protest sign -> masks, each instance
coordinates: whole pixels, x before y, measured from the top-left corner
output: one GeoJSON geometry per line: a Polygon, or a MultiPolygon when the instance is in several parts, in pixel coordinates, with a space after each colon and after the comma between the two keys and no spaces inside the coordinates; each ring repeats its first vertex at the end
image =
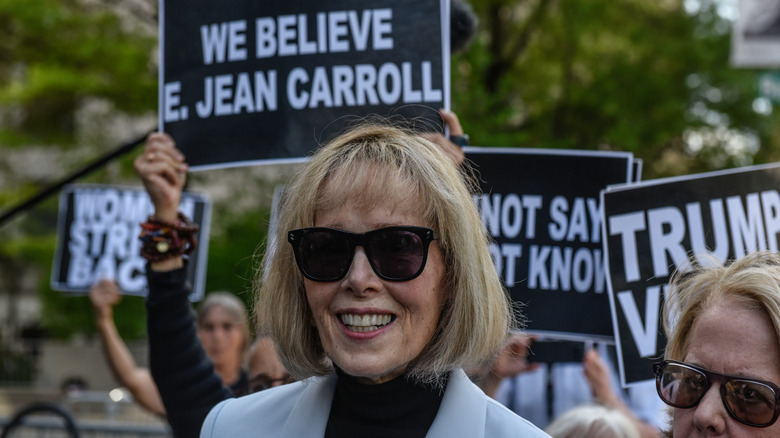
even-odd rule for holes
{"type": "Polygon", "coordinates": [[[495,241],[490,247],[497,269],[514,301],[523,304],[521,311],[527,318],[527,331],[557,339],[613,341],[601,240],[601,217],[598,194],[607,185],[632,181],[632,171],[636,166],[631,153],[619,152],[467,147],[464,151],[480,176],[482,193],[473,197],[488,231],[495,241]]]}
{"type": "Polygon", "coordinates": [[[449,0],[375,0],[369,3],[357,0],[242,1],[218,2],[202,0],[160,0],[160,129],[171,134],[186,156],[192,170],[253,164],[299,161],[360,116],[371,114],[403,116],[408,119],[419,118],[418,124],[431,130],[442,128],[437,109],[449,107],[449,0]]]}
{"type": "Polygon", "coordinates": [[[737,67],[752,67],[775,68],[780,67],[780,0],[739,0],[738,5],[739,9],[737,18],[733,25],[731,33],[731,52],[730,57],[731,65],[737,67]]]}
{"type": "Polygon", "coordinates": [[[662,331],[661,309],[668,281],[675,269],[685,265],[691,253],[703,261],[705,253],[723,261],[758,250],[778,251],[778,233],[780,229],[780,164],[776,164],[649,181],[630,185],[609,187],[600,194],[604,214],[604,250],[607,257],[608,287],[615,335],[618,348],[621,383],[626,386],[653,378],[652,364],[663,356],[665,341],[662,331]]]}
{"type": "MultiPolygon", "coordinates": [[[[87,293],[91,285],[102,278],[116,279],[123,294],[143,296],[148,292],[145,272],[146,260],[140,256],[140,226],[153,212],[153,206],[146,192],[140,188],[91,185],[69,185],[64,188],[60,197],[57,242],[51,278],[51,289],[74,293],[87,293]]],[[[189,257],[188,281],[193,287],[190,299],[196,302],[203,297],[204,292],[211,204],[203,195],[183,192],[179,210],[201,227],[198,233],[198,247],[189,257]]]]}
{"type": "Polygon", "coordinates": [[[643,160],[639,158],[634,158],[633,165],[633,181],[631,182],[637,182],[641,181],[642,172],[643,166],[643,160]]]}

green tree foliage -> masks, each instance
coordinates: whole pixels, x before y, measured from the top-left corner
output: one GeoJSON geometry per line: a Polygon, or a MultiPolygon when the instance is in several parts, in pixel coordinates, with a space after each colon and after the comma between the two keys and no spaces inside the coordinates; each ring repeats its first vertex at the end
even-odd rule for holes
{"type": "MultiPolygon", "coordinates": [[[[263,252],[270,213],[265,207],[243,213],[229,222],[215,235],[213,232],[209,245],[209,261],[207,269],[206,293],[217,291],[228,291],[237,295],[244,303],[251,314],[253,306],[253,298],[251,289],[254,276],[254,270],[259,262],[263,252]]],[[[226,218],[231,214],[227,212],[218,212],[217,217],[226,218]]]]}
{"type": "Polygon", "coordinates": [[[771,137],[778,118],[762,117],[753,110],[756,71],[730,68],[729,59],[731,23],[717,13],[718,1],[685,2],[695,9],[686,12],[681,1],[631,0],[596,2],[589,0],[471,0],[480,21],[480,33],[468,51],[453,58],[453,106],[477,145],[627,150],[644,160],[646,178],[750,164],[754,150],[749,149],[760,142],[763,147],[755,160],[764,161],[776,158],[777,140],[771,137]],[[703,148],[692,151],[686,137],[704,140],[703,148]],[[747,141],[747,148],[731,151],[732,142],[747,141]]]}
{"type": "MultiPolygon", "coordinates": [[[[157,100],[157,80],[154,48],[156,36],[122,21],[105,3],[70,0],[0,0],[0,149],[9,152],[33,145],[47,151],[65,150],[74,152],[74,158],[60,164],[66,169],[80,167],[88,162],[90,154],[83,154],[83,132],[77,132],[77,115],[84,105],[91,101],[105,101],[110,110],[132,115],[156,110],[157,100]]],[[[33,275],[38,279],[42,305],[42,322],[50,336],[67,337],[75,333],[94,330],[88,298],[73,298],[51,290],[48,285],[55,243],[57,200],[54,196],[4,225],[0,231],[0,297],[13,305],[23,287],[21,277],[33,275]]],[[[3,212],[55,181],[53,177],[13,178],[24,170],[4,161],[0,167],[0,185],[0,208],[3,212]]],[[[129,298],[117,308],[117,324],[122,332],[138,337],[144,333],[142,301],[129,298]]],[[[90,182],[111,182],[104,170],[88,178],[90,182]]],[[[123,160],[122,168],[128,169],[128,160],[123,160]]],[[[100,145],[107,149],[115,145],[100,145]]]]}
{"type": "Polygon", "coordinates": [[[66,145],[74,141],[75,128],[74,115],[85,99],[98,98],[109,100],[118,110],[134,113],[152,110],[156,105],[156,73],[153,51],[156,38],[127,28],[111,10],[94,2],[91,6],[76,0],[0,0],[0,105],[2,109],[2,123],[0,127],[0,141],[4,147],[34,143],[55,143],[66,145]]]}

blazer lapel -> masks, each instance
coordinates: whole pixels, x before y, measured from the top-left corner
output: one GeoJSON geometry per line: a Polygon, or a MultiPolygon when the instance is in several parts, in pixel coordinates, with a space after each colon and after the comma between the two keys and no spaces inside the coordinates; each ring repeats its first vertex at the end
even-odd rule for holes
{"type": "Polygon", "coordinates": [[[449,438],[455,436],[462,436],[472,438],[484,438],[486,420],[487,402],[484,393],[468,379],[463,370],[458,369],[451,373],[448,384],[437,415],[426,436],[428,438],[449,438]]]}
{"type": "Polygon", "coordinates": [[[310,384],[304,389],[300,398],[290,413],[280,436],[302,438],[320,438],[324,436],[334,395],[337,379],[334,373],[323,378],[312,378],[310,384]]]}
{"type": "MultiPolygon", "coordinates": [[[[463,370],[455,370],[451,374],[439,411],[426,436],[430,438],[450,438],[454,436],[467,436],[471,438],[484,438],[487,403],[484,393],[468,379],[463,370]]],[[[290,413],[280,436],[302,438],[320,438],[324,435],[333,399],[337,379],[334,374],[323,378],[313,378],[290,413]]]]}

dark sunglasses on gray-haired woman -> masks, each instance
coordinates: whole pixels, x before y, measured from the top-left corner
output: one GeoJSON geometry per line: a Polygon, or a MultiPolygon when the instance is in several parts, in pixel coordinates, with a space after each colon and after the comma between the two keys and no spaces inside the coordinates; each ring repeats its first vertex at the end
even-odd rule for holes
{"type": "Polygon", "coordinates": [[[653,364],[658,394],[665,403],[676,408],[691,408],[697,406],[715,381],[719,383],[721,400],[730,416],[740,423],[755,427],[767,427],[775,423],[780,413],[780,388],[772,382],[719,373],[683,362],[667,360],[653,364]]]}

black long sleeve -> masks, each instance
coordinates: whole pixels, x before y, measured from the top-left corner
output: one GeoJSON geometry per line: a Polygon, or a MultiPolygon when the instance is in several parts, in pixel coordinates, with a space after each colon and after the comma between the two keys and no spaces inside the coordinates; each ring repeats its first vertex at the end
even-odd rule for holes
{"type": "Polygon", "coordinates": [[[189,301],[190,287],[186,283],[186,267],[168,272],[153,272],[147,265],[147,275],[149,286],[149,294],[146,301],[150,370],[161,396],[173,434],[175,438],[198,438],[204,420],[211,408],[221,401],[234,396],[229,388],[224,387],[220,378],[216,373],[213,364],[206,354],[198,338],[194,315],[189,301]]]}

